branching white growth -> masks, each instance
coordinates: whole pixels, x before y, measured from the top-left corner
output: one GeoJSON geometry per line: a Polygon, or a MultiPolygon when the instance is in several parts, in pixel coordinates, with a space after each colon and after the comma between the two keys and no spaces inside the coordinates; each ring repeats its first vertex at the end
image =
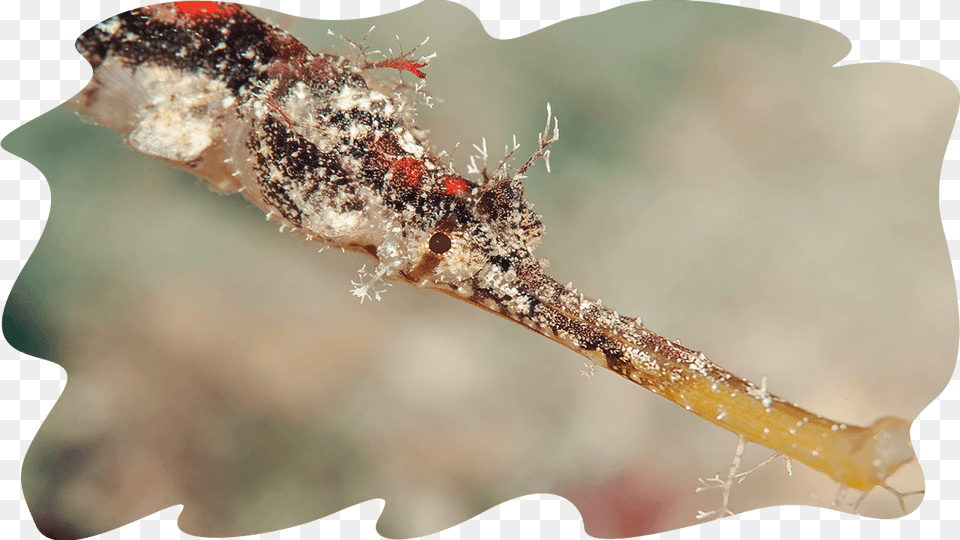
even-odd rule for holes
{"type": "Polygon", "coordinates": [[[504,157],[498,165],[496,169],[499,170],[504,169],[506,165],[509,160],[520,146],[517,142],[515,133],[513,136],[513,143],[512,147],[505,145],[505,153],[504,157]]]}
{"type": "Polygon", "coordinates": [[[581,376],[586,376],[584,377],[590,378],[595,375],[596,369],[596,365],[591,363],[583,363],[585,369],[580,371],[581,376]]]}
{"type": "Polygon", "coordinates": [[[477,167],[474,160],[474,155],[470,155],[470,167],[468,167],[468,173],[485,174],[487,170],[488,160],[489,155],[487,151],[487,147],[485,137],[482,137],[481,142],[481,146],[477,146],[476,144],[472,144],[473,148],[480,152],[476,156],[481,158],[482,164],[482,169],[477,167]]]}
{"type": "MultiPolygon", "coordinates": [[[[430,108],[433,108],[433,96],[430,95],[423,91],[425,84],[421,83],[415,83],[414,94],[420,96],[422,100],[422,102],[430,108]]],[[[440,155],[438,153],[438,158],[440,155]]]]}
{"type": "MultiPolygon", "coordinates": [[[[905,492],[901,492],[891,486],[886,482],[882,482],[872,488],[863,491],[858,495],[856,499],[848,503],[843,502],[846,496],[848,487],[843,485],[838,485],[837,491],[833,501],[829,505],[830,508],[840,509],[849,508],[854,514],[860,515],[859,508],[862,503],[869,494],[876,487],[880,487],[890,493],[897,498],[900,508],[904,515],[907,513],[905,501],[906,498],[913,495],[921,495],[925,493],[924,489],[905,492]]],[[[823,502],[815,495],[813,496],[821,506],[824,506],[823,502]]]]}
{"type": "Polygon", "coordinates": [[[359,297],[361,305],[365,299],[368,298],[379,301],[381,300],[381,294],[387,289],[376,289],[377,284],[391,285],[388,283],[384,283],[382,279],[384,275],[389,269],[387,265],[380,264],[373,273],[366,271],[364,265],[358,271],[360,278],[360,282],[351,282],[354,287],[350,292],[355,296],[359,297]]]}
{"type": "Polygon", "coordinates": [[[548,172],[550,172],[549,161],[549,155],[550,151],[545,148],[559,139],[559,134],[558,119],[552,113],[549,101],[547,104],[547,118],[546,125],[542,133],[538,133],[538,147],[528,160],[518,169],[514,179],[523,178],[523,175],[538,159],[543,158],[548,172]],[[550,132],[551,118],[553,121],[554,126],[552,138],[546,138],[550,132]]]}
{"type": "Polygon", "coordinates": [[[770,407],[772,400],[771,394],[767,390],[767,377],[765,374],[762,378],[760,387],[758,388],[751,383],[747,389],[747,393],[758,400],[765,407],[770,407]]]}
{"type": "Polygon", "coordinates": [[[721,480],[718,473],[710,480],[716,484],[709,484],[702,479],[698,479],[703,486],[696,489],[695,493],[710,489],[721,488],[722,492],[721,504],[719,508],[708,512],[698,511],[697,519],[702,519],[713,516],[718,519],[734,514],[729,508],[729,500],[733,485],[733,481],[736,477],[742,458],[745,448],[746,442],[745,435],[739,435],[736,450],[725,480],[721,480]]]}
{"type": "MultiPolygon", "coordinates": [[[[879,484],[879,486],[895,496],[898,500],[901,510],[905,515],[907,512],[904,500],[907,496],[916,495],[921,495],[925,493],[924,489],[905,492],[901,492],[890,486],[885,482],[879,484]]],[[[865,491],[863,495],[858,500],[855,508],[858,508],[862,498],[870,491],[865,491]]]]}
{"type": "Polygon", "coordinates": [[[784,457],[787,472],[790,477],[793,473],[792,468],[792,462],[789,457],[777,452],[765,459],[749,470],[741,473],[737,474],[735,478],[738,479],[738,484],[743,482],[747,476],[763,467],[778,457],[784,457]]]}
{"type": "Polygon", "coordinates": [[[469,158],[469,162],[467,165],[467,174],[481,174],[481,170],[476,166],[475,160],[475,156],[471,155],[469,158]]]}

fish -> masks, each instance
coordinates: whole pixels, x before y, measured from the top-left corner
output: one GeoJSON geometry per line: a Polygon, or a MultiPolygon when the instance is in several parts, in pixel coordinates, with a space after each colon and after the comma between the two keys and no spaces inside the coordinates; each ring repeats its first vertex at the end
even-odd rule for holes
{"type": "Polygon", "coordinates": [[[728,499],[746,442],[757,443],[830,476],[843,490],[848,487],[867,492],[879,486],[896,495],[905,513],[904,497],[921,492],[900,493],[885,482],[902,466],[916,458],[909,438],[909,421],[886,416],[863,428],[822,417],[768,391],[765,380],[758,384],[734,375],[701,353],[648,329],[639,318],[625,316],[550,276],[535,252],[546,229],[524,192],[525,174],[542,161],[549,172],[550,146],[559,140],[559,122],[548,103],[545,125],[531,154],[519,167],[511,164],[519,145],[508,147],[503,158],[492,162],[484,141],[464,175],[456,171],[448,154],[432,146],[428,131],[416,124],[416,105],[430,102],[421,85],[391,82],[382,77],[383,70],[397,70],[425,81],[432,56],[416,56],[417,49],[379,59],[360,42],[342,38],[344,51],[314,53],[286,31],[261,20],[239,5],[216,2],[176,2],[134,9],[96,25],[77,40],[77,49],[94,69],[91,83],[66,104],[86,121],[122,132],[129,147],[205,178],[213,191],[244,196],[284,230],[326,247],[359,252],[373,259],[373,269],[361,268],[351,292],[361,300],[382,300],[385,283],[398,282],[448,295],[523,326],[584,356],[595,366],[602,367],[739,436],[728,479],[712,479],[724,492],[722,507],[697,517],[722,517],[730,513],[728,499]]]}

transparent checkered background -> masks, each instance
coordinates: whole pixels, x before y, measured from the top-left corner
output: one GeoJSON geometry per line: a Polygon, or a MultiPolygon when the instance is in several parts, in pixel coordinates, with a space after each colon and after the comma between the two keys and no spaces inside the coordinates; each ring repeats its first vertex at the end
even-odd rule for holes
{"type": "MultiPolygon", "coordinates": [[[[960,538],[960,373],[956,373],[944,393],[913,424],[912,436],[926,479],[926,494],[920,509],[900,520],[873,520],[811,507],[768,508],[685,529],[654,536],[666,540],[713,538],[822,538],[827,539],[960,538]]],[[[74,40],[82,31],[106,18],[141,4],[130,0],[13,0],[0,7],[0,137],[56,106],[79,91],[90,78],[90,67],[73,49],[74,40]]],[[[851,54],[840,64],[881,61],[913,64],[937,71],[960,83],[960,0],[718,0],[723,3],[766,10],[817,21],[843,33],[854,42],[851,54]]],[[[0,538],[43,538],[33,524],[20,488],[20,464],[29,444],[64,387],[67,375],[58,366],[23,355],[0,341],[0,538]]],[[[5,299],[40,236],[50,209],[50,191],[41,174],[32,166],[0,150],[0,293],[5,299]]],[[[433,540],[496,538],[559,539],[587,538],[574,505],[553,495],[531,495],[505,503],[463,524],[428,537],[433,540]]],[[[614,0],[460,0],[478,15],[488,32],[501,39],[519,36],[565,19],[609,9],[622,3],[614,0]]],[[[306,525],[258,536],[273,540],[327,538],[376,539],[375,524],[384,503],[374,499],[306,525]]],[[[251,0],[246,3],[307,17],[327,19],[361,18],[394,11],[413,5],[416,0],[251,0]]],[[[942,173],[940,209],[956,275],[960,274],[960,134],[956,129],[950,140],[942,173]]],[[[173,507],[101,536],[105,539],[139,539],[192,538],[175,527],[181,507],[173,507]]]]}

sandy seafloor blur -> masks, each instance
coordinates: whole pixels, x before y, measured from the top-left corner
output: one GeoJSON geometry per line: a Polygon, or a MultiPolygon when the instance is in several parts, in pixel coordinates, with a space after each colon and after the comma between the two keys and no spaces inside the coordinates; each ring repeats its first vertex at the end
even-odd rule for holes
{"type": "MultiPolygon", "coordinates": [[[[221,536],[256,533],[306,523],[373,497],[387,500],[378,531],[393,538],[425,535],[454,525],[508,499],[531,493],[554,492],[576,503],[591,536],[635,536],[693,524],[696,512],[718,506],[718,492],[694,494],[698,479],[727,469],[737,437],[605,371],[583,378],[583,358],[529,331],[443,295],[395,285],[380,303],[360,303],[348,292],[365,257],[325,251],[278,230],[241,197],[213,195],[197,178],[125,148],[118,134],[84,124],[60,107],[16,132],[3,146],[39,167],[52,187],[52,215],[5,311],[4,329],[14,346],[60,363],[70,375],[66,391],[41,429],[23,465],[24,492],[43,531],[71,536],[99,533],[172,505],[185,504],[180,526],[190,534],[221,536]]],[[[517,134],[524,160],[543,125],[547,100],[560,120],[561,140],[552,148],[551,175],[538,163],[524,185],[548,229],[538,255],[551,261],[550,274],[611,306],[753,381],[767,375],[770,390],[822,415],[860,426],[890,414],[912,419],[944,388],[957,356],[957,305],[952,272],[937,208],[938,173],[957,109],[957,90],[945,77],[901,64],[833,67],[849,50],[844,37],[814,23],[752,10],[698,3],[646,3],[568,21],[518,39],[500,42],[486,35],[476,17],[460,5],[428,3],[377,19],[371,47],[396,50],[396,33],[407,49],[429,34],[428,90],[444,101],[418,114],[438,148],[452,150],[460,171],[482,136],[496,150],[517,134]]],[[[837,489],[829,479],[796,463],[792,478],[777,461],[735,488],[731,505],[737,512],[777,504],[828,504],[837,489]]],[[[372,22],[295,21],[290,29],[313,49],[343,47],[326,29],[360,39],[372,22]]],[[[898,516],[896,499],[878,490],[860,508],[868,516],[898,516]]],[[[923,487],[921,468],[914,462],[890,482],[905,491],[923,487]]],[[[744,461],[747,468],[771,453],[752,444],[744,461]]]]}

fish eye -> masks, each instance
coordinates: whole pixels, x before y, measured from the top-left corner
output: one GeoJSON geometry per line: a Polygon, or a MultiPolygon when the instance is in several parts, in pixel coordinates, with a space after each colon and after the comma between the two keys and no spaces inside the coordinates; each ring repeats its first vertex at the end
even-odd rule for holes
{"type": "Polygon", "coordinates": [[[429,239],[428,246],[431,252],[438,255],[445,253],[451,248],[452,244],[450,237],[446,234],[442,232],[437,232],[429,239]]]}

